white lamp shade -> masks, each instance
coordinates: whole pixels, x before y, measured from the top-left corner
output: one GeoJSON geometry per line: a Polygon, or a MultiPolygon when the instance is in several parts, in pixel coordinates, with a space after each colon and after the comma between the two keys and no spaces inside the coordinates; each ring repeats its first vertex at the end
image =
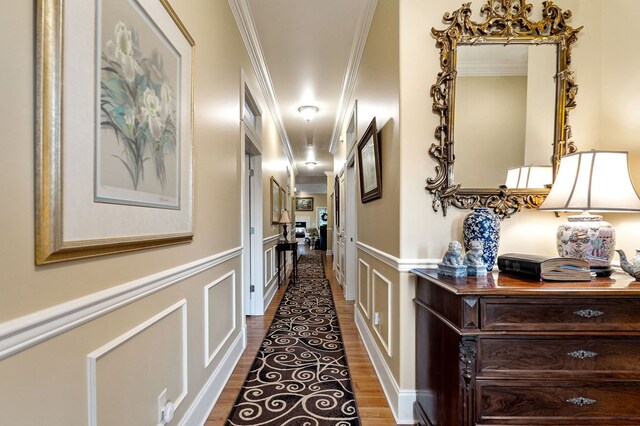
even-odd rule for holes
{"type": "Polygon", "coordinates": [[[280,219],[279,223],[283,224],[287,223],[291,223],[292,221],[289,214],[288,210],[284,209],[280,217],[280,219]]]}
{"type": "Polygon", "coordinates": [[[509,188],[526,189],[543,188],[552,183],[552,170],[551,166],[525,166],[508,170],[507,178],[505,184],[509,188]]]}
{"type": "Polygon", "coordinates": [[[628,158],[628,152],[596,151],[587,151],[567,155],[561,159],[559,171],[549,195],[538,210],[570,211],[619,212],[640,211],[640,200],[629,175],[628,158]]]}

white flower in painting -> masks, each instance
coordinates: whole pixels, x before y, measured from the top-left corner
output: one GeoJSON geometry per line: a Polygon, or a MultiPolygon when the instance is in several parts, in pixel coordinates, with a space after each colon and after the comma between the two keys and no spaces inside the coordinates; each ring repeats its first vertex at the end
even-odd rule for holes
{"type": "Polygon", "coordinates": [[[114,30],[115,37],[115,41],[109,40],[106,44],[105,54],[110,60],[118,62],[121,66],[126,80],[130,83],[134,81],[136,73],[140,74],[144,73],[141,68],[133,56],[133,40],[131,32],[122,21],[119,21],[114,30]]]}
{"type": "Polygon", "coordinates": [[[148,121],[150,133],[157,142],[161,138],[164,125],[164,123],[159,114],[161,110],[161,101],[153,90],[147,87],[143,95],[143,104],[141,108],[143,115],[148,121]]]}
{"type": "Polygon", "coordinates": [[[129,135],[135,135],[135,113],[130,107],[126,106],[125,109],[124,118],[126,126],[129,133],[129,135]]]}
{"type": "Polygon", "coordinates": [[[160,116],[163,122],[166,121],[169,116],[171,116],[172,110],[173,95],[170,86],[165,83],[163,83],[161,87],[161,107],[160,116]]]}

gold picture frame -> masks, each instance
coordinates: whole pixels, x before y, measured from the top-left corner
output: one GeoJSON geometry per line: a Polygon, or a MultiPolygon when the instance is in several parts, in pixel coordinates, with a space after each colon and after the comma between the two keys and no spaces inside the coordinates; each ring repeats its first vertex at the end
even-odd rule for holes
{"type": "Polygon", "coordinates": [[[431,145],[428,156],[436,162],[435,175],[426,179],[426,188],[433,196],[432,207],[434,211],[441,210],[445,217],[449,206],[461,209],[472,209],[476,207],[485,207],[493,210],[501,219],[508,218],[525,208],[538,208],[547,196],[549,189],[512,189],[503,185],[493,188],[465,188],[454,180],[455,152],[454,133],[458,47],[465,46],[500,45],[507,47],[511,45],[551,45],[557,47],[555,77],[556,83],[555,96],[554,139],[548,142],[553,147],[550,155],[554,179],[562,156],[577,151],[577,147],[573,141],[569,121],[569,114],[576,106],[577,85],[570,67],[572,46],[577,40],[577,36],[583,27],[574,28],[566,22],[572,17],[571,11],[562,9],[551,1],[542,2],[542,18],[539,22],[531,19],[533,5],[524,0],[485,0],[480,10],[482,20],[478,23],[472,19],[471,3],[464,3],[460,9],[443,14],[443,22],[448,26],[443,29],[432,28],[431,32],[436,41],[436,46],[440,51],[439,60],[441,70],[429,92],[433,101],[432,110],[440,118],[435,131],[436,142],[431,145]]]}
{"type": "Polygon", "coordinates": [[[94,5],[86,10],[84,0],[38,0],[36,4],[36,132],[35,163],[36,173],[35,196],[35,261],[37,265],[190,242],[193,238],[192,164],[193,112],[193,81],[192,70],[194,41],[167,1],[163,0],[140,11],[149,26],[168,41],[179,57],[177,88],[180,97],[176,99],[176,119],[181,122],[176,132],[176,155],[180,157],[178,206],[170,209],[96,202],[93,183],[95,175],[95,146],[86,142],[96,140],[101,121],[99,114],[99,63],[101,55],[97,52],[100,38],[96,31],[99,9],[94,5]],[[74,44],[93,37],[96,42],[91,49],[78,50],[74,44]],[[66,52],[73,52],[73,66],[64,66],[72,60],[66,52]],[[78,19],[78,12],[86,14],[85,19],[78,19]]]}
{"type": "Polygon", "coordinates": [[[271,224],[278,224],[279,222],[281,212],[280,191],[280,185],[275,178],[271,175],[270,182],[270,196],[271,218],[271,224]]]}
{"type": "Polygon", "coordinates": [[[296,197],[295,202],[295,210],[298,211],[309,211],[313,212],[314,210],[314,198],[312,197],[296,197]]]}

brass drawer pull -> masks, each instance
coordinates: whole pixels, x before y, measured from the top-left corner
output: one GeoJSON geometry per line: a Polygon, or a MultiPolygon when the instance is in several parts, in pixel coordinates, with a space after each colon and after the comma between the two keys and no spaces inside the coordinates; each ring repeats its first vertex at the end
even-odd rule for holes
{"type": "Polygon", "coordinates": [[[569,403],[578,406],[584,406],[591,405],[597,402],[596,400],[584,397],[576,397],[574,398],[570,398],[565,401],[569,403]]]}
{"type": "Polygon", "coordinates": [[[604,315],[604,312],[598,310],[590,309],[582,309],[584,310],[579,310],[574,312],[574,314],[584,318],[593,318],[598,317],[604,315]]]}
{"type": "Polygon", "coordinates": [[[579,359],[584,359],[596,357],[598,353],[590,351],[580,350],[576,351],[573,351],[566,354],[570,356],[579,359]]]}

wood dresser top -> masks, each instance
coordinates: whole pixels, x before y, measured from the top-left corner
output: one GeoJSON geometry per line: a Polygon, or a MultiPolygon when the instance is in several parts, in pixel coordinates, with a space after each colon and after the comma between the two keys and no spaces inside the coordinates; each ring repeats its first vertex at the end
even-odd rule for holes
{"type": "Polygon", "coordinates": [[[535,295],[568,295],[579,296],[597,295],[620,296],[629,295],[640,296],[640,283],[628,275],[616,272],[609,278],[594,278],[588,282],[561,282],[541,281],[508,273],[498,272],[489,273],[486,277],[466,277],[456,278],[438,275],[436,270],[430,269],[415,269],[410,271],[417,276],[425,279],[455,294],[466,295],[524,296],[535,295]]]}

